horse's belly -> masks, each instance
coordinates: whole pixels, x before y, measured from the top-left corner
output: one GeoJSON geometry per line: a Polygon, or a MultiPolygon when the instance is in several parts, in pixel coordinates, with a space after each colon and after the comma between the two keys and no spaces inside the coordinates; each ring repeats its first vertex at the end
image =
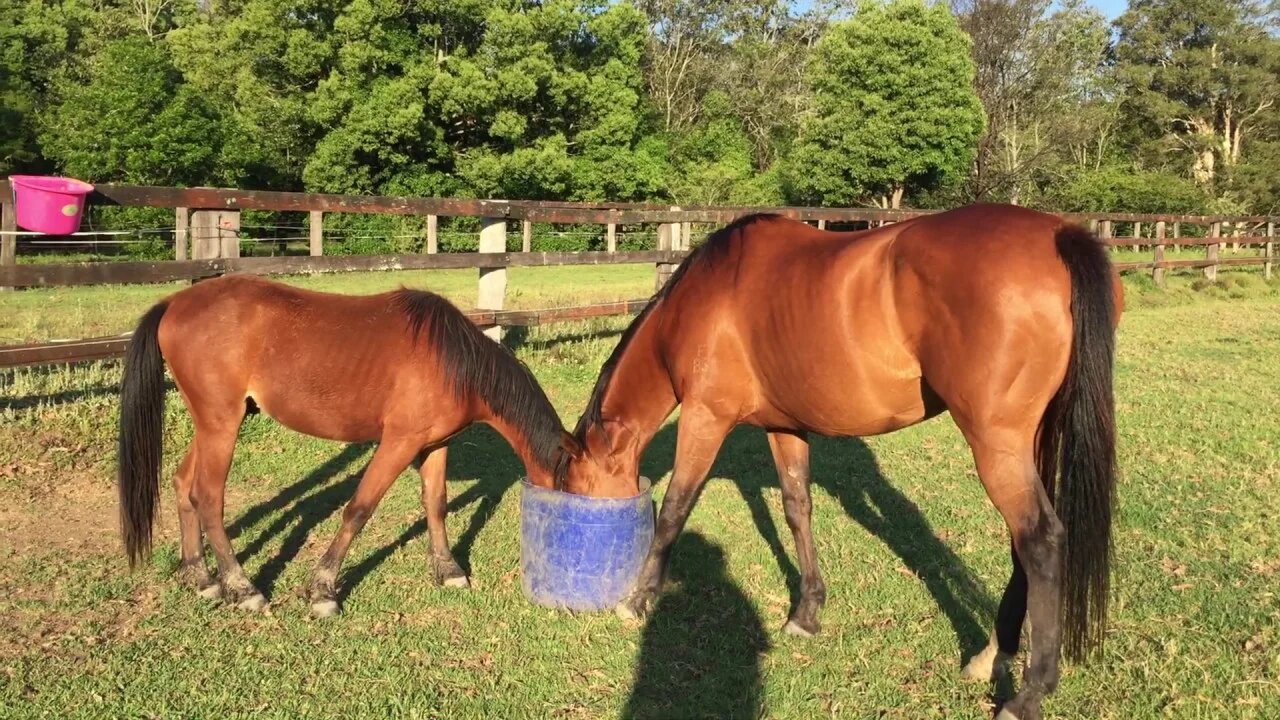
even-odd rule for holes
{"type": "Polygon", "coordinates": [[[907,381],[883,380],[858,387],[834,383],[827,387],[798,389],[770,393],[775,399],[761,405],[745,420],[753,424],[770,427],[804,430],[830,436],[867,436],[888,433],[920,422],[937,413],[929,408],[919,379],[907,381]]]}
{"type": "Polygon", "coordinates": [[[325,439],[347,442],[359,442],[375,440],[380,436],[381,415],[379,403],[337,397],[330,393],[307,392],[297,386],[279,391],[250,389],[248,395],[262,412],[294,431],[325,439]]]}

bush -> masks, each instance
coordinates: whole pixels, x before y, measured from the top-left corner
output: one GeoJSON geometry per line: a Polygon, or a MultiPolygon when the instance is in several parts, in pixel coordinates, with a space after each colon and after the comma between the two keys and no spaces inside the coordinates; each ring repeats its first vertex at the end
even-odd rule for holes
{"type": "Polygon", "coordinates": [[[1050,184],[1043,199],[1047,207],[1066,212],[1111,212],[1201,214],[1208,213],[1212,199],[1190,180],[1173,174],[1120,167],[1108,167],[1097,170],[1084,171],[1064,183],[1050,184]]]}

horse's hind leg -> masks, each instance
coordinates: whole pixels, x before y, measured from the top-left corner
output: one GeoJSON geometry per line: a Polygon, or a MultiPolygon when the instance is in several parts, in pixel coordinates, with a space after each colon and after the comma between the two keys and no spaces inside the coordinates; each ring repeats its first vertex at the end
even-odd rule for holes
{"type": "Polygon", "coordinates": [[[196,445],[193,440],[173,479],[179,521],[181,556],[180,574],[184,580],[195,588],[199,596],[209,599],[221,596],[221,587],[210,575],[204,559],[200,521],[192,497],[193,486],[196,473],[196,445]]]}
{"type": "Polygon", "coordinates": [[[469,586],[468,578],[452,555],[446,530],[447,502],[446,473],[447,459],[447,446],[442,446],[427,451],[420,469],[422,484],[421,499],[429,532],[431,552],[430,563],[434,581],[447,587],[465,588],[469,586]]]}
{"type": "Polygon", "coordinates": [[[785,516],[794,538],[801,574],[801,597],[784,628],[790,635],[811,636],[821,631],[817,615],[826,598],[826,589],[818,563],[811,527],[811,514],[809,444],[803,435],[788,433],[769,433],[767,437],[777,470],[783,495],[785,516]]]}
{"type": "MultiPolygon", "coordinates": [[[[1027,578],[1026,604],[1031,628],[1031,653],[1020,692],[1002,708],[997,720],[1039,720],[1042,699],[1056,689],[1059,678],[1060,632],[1060,573],[1064,532],[1035,468],[1033,446],[1034,432],[1015,433],[967,428],[962,425],[973,449],[978,472],[989,497],[1006,522],[1012,537],[1015,554],[1027,578]]],[[[1010,631],[1017,598],[1010,605],[1010,617],[1004,629],[1010,631]]]]}
{"type": "Polygon", "coordinates": [[[235,555],[225,529],[224,512],[224,498],[226,481],[231,464],[242,414],[227,415],[215,422],[201,417],[196,420],[196,476],[191,497],[210,545],[215,555],[219,570],[219,579],[226,600],[242,609],[257,611],[266,606],[266,600],[248,579],[235,555]]]}
{"type": "Polygon", "coordinates": [[[309,593],[313,614],[319,617],[328,617],[337,613],[336,590],[336,579],[351,543],[367,521],[394,480],[413,460],[425,443],[400,437],[392,438],[385,436],[368,465],[353,497],[344,508],[341,528],[315,569],[309,593]]]}

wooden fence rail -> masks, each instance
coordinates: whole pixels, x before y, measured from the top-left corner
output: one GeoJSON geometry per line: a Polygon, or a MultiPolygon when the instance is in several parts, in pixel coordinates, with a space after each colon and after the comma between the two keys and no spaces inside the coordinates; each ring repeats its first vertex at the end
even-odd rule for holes
{"type": "MultiPolygon", "coordinates": [[[[658,288],[691,249],[693,223],[720,225],[752,212],[771,212],[829,228],[832,224],[878,226],[937,212],[933,210],[889,210],[866,208],[772,207],[680,207],[651,203],[593,203],[356,196],[202,188],[183,188],[101,185],[87,198],[90,205],[174,209],[174,261],[17,264],[14,196],[6,178],[0,180],[0,290],[108,284],[197,281],[232,273],[275,275],[393,270],[474,268],[477,272],[477,309],[471,317],[497,339],[503,325],[522,325],[636,312],[638,301],[532,311],[504,310],[507,267],[638,263],[654,265],[658,288]],[[371,256],[324,256],[324,216],[329,213],[362,213],[425,217],[427,253],[371,256]],[[305,212],[309,256],[239,257],[236,237],[240,210],[305,212]],[[606,252],[530,252],[534,224],[594,224],[603,226],[606,252]],[[439,217],[470,217],[480,219],[479,252],[439,253],[439,217]],[[656,225],[655,250],[617,252],[618,228],[623,225],[656,225]],[[506,252],[508,223],[519,222],[522,252],[506,252]],[[196,229],[208,226],[218,239],[196,243],[196,229]],[[187,252],[189,239],[198,246],[187,252]]],[[[1116,263],[1122,272],[1149,271],[1159,283],[1168,269],[1199,268],[1212,280],[1223,267],[1262,265],[1265,277],[1271,278],[1274,264],[1275,217],[1108,213],[1093,214],[1067,213],[1062,217],[1086,225],[1112,246],[1151,248],[1152,260],[1116,263]],[[1205,259],[1167,259],[1168,248],[1205,246],[1205,259]],[[1248,245],[1260,246],[1261,254],[1247,257],[1222,257],[1223,247],[1228,241],[1235,250],[1248,245]],[[1204,237],[1187,237],[1182,226],[1204,227],[1204,237]],[[1116,237],[1117,225],[1128,224],[1129,236],[1116,237]]],[[[98,359],[118,355],[127,344],[127,335],[49,344],[0,347],[0,367],[98,359]]]]}
{"type": "MultiPolygon", "coordinates": [[[[46,343],[0,346],[0,369],[42,365],[67,364],[121,357],[127,348],[131,333],[120,335],[46,343]]],[[[472,322],[482,327],[515,326],[525,327],[639,313],[648,302],[648,298],[576,306],[525,310],[505,310],[497,311],[477,310],[464,313],[472,322]]]]}
{"type": "Polygon", "coordinates": [[[508,267],[654,263],[678,263],[686,253],[679,251],[633,251],[629,252],[532,252],[526,253],[486,252],[415,255],[262,257],[150,262],[110,262],[27,264],[0,267],[0,286],[17,287],[53,287],[104,284],[159,283],[183,280],[199,280],[235,273],[275,275],[347,272],[436,269],[500,269],[508,267]]]}

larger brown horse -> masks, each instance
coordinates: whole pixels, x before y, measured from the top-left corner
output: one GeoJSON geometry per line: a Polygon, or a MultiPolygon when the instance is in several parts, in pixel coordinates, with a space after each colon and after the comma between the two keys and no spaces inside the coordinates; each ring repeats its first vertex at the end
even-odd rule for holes
{"type": "Polygon", "coordinates": [[[304,434],[347,442],[380,441],[354,495],[344,509],[341,528],[315,570],[309,593],[313,612],[322,617],[337,612],[335,582],[348,548],[396,477],[417,458],[421,460],[422,502],[429,530],[435,580],[449,586],[467,586],[467,578],[451,554],[445,527],[447,440],[475,421],[490,424],[512,445],[534,483],[549,487],[564,444],[575,445],[533,375],[504,347],[486,337],[458,309],[436,294],[405,289],[371,296],[348,296],[308,291],[245,275],[202,282],[167,298],[146,312],[134,334],[125,359],[119,437],[119,484],[123,541],[131,566],[149,558],[162,462],[165,362],[194,421],[194,438],[174,476],[181,540],[182,572],[204,598],[221,596],[245,609],[261,609],[266,601],[246,577],[234,553],[224,526],[224,490],[239,429],[247,413],[259,411],[304,434]],[[211,578],[203,558],[202,528],[217,560],[218,579],[211,578]]]}
{"type": "Polygon", "coordinates": [[[755,215],[739,219],[715,233],[686,260],[628,329],[604,367],[574,434],[584,450],[559,469],[557,480],[567,491],[603,497],[636,493],[640,455],[669,414],[680,404],[675,462],[648,556],[632,594],[617,608],[623,616],[642,617],[660,586],[669,552],[697,498],[724,438],[737,423],[766,429],[801,567],[801,595],[785,629],[802,636],[816,633],[825,589],[810,528],[809,435],[864,436],[892,432],[948,411],[970,444],[980,479],[1011,534],[1013,571],[999,609],[991,645],[968,663],[966,676],[985,679],[1017,652],[1023,619],[1029,612],[1031,654],[1022,689],[1001,711],[1001,718],[1037,718],[1043,697],[1056,688],[1063,641],[1071,659],[1083,658],[1102,643],[1108,594],[1111,514],[1115,472],[1112,372],[1115,333],[1124,297],[1105,247],[1086,231],[1051,215],[1011,206],[976,205],[861,232],[826,232],[779,216],[755,215]]]}

